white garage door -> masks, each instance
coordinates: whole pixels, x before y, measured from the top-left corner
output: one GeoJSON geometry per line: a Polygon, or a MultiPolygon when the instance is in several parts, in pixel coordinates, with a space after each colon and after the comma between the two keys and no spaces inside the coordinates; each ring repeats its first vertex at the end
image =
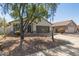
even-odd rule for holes
{"type": "Polygon", "coordinates": [[[70,32],[74,33],[75,30],[74,27],[68,27],[68,32],[70,32]]]}

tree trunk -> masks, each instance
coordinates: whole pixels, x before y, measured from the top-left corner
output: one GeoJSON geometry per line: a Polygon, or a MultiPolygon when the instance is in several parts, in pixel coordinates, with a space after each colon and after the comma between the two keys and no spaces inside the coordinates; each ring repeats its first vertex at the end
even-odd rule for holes
{"type": "Polygon", "coordinates": [[[20,49],[22,49],[22,45],[24,38],[24,34],[25,33],[21,32],[20,37],[20,49]]]}
{"type": "Polygon", "coordinates": [[[5,17],[4,19],[4,39],[6,39],[6,34],[5,27],[6,29],[5,22],[5,17]]]}
{"type": "Polygon", "coordinates": [[[22,49],[22,45],[24,38],[23,26],[23,18],[21,18],[20,27],[20,49],[22,49]]]}
{"type": "Polygon", "coordinates": [[[54,37],[54,33],[52,29],[52,35],[53,47],[55,47],[56,46],[54,37]]]}
{"type": "Polygon", "coordinates": [[[52,31],[52,35],[53,47],[55,47],[55,43],[54,36],[53,28],[52,31]]]}

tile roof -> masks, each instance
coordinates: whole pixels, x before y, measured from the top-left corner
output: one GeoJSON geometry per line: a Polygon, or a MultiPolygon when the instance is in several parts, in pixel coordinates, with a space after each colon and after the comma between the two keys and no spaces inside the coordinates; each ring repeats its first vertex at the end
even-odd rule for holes
{"type": "Polygon", "coordinates": [[[64,21],[52,23],[54,24],[52,25],[53,27],[56,26],[65,26],[72,22],[72,20],[66,20],[64,21]]]}

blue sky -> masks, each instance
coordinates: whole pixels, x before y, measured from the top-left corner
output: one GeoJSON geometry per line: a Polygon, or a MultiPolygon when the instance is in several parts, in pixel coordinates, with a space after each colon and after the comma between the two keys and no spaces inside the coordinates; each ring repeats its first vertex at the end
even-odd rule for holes
{"type": "MultiPolygon", "coordinates": [[[[56,22],[66,20],[72,20],[76,23],[79,24],[79,2],[78,4],[76,3],[62,3],[64,4],[61,3],[58,7],[54,17],[54,22],[56,22]]],[[[8,20],[6,21],[12,21],[13,19],[7,14],[5,18],[8,20]]],[[[1,13],[0,16],[2,17],[1,13]]]]}
{"type": "Polygon", "coordinates": [[[57,9],[56,14],[55,12],[54,22],[59,21],[68,20],[72,20],[76,23],[79,24],[79,2],[78,4],[76,3],[62,3],[64,4],[60,4],[57,9]]]}

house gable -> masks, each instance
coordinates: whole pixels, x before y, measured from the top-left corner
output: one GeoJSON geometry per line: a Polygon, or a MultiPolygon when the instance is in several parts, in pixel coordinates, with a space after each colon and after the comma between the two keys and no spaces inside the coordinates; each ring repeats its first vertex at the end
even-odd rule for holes
{"type": "Polygon", "coordinates": [[[77,25],[75,23],[75,21],[74,23],[71,19],[71,22],[67,25],[74,26],[76,27],[77,25]]]}
{"type": "Polygon", "coordinates": [[[40,26],[45,27],[49,27],[50,32],[51,31],[52,25],[51,23],[44,19],[41,20],[41,21],[36,24],[37,23],[33,23],[32,28],[33,26],[33,32],[37,31],[37,27],[40,26]]]}
{"type": "Polygon", "coordinates": [[[68,32],[77,32],[77,26],[73,21],[71,22],[66,26],[69,28],[67,29],[71,31],[68,32]]]}
{"type": "Polygon", "coordinates": [[[41,21],[36,24],[34,22],[34,25],[36,25],[39,26],[37,25],[42,26],[51,26],[52,24],[46,20],[44,19],[41,20],[41,21]]]}

